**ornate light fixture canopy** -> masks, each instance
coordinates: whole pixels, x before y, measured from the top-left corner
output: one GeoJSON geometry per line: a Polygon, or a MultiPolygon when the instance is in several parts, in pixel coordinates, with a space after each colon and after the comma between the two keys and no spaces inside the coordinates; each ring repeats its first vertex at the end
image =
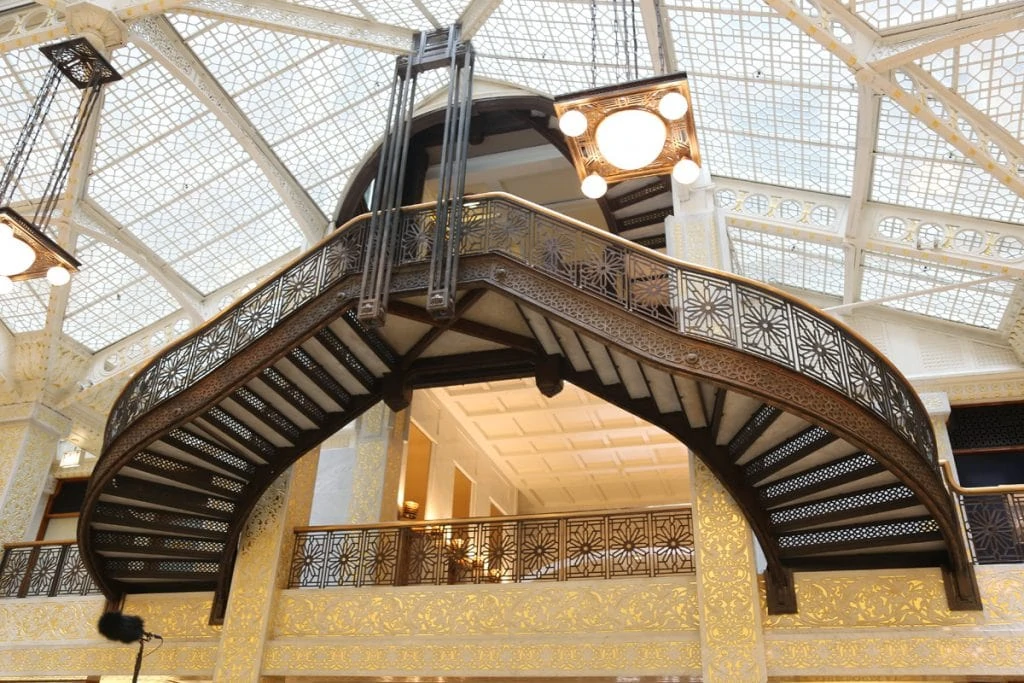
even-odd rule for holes
{"type": "Polygon", "coordinates": [[[560,128],[566,136],[569,149],[584,194],[593,198],[603,196],[608,184],[634,178],[672,173],[676,180],[685,184],[694,183],[700,172],[700,157],[688,83],[685,72],[574,93],[555,98],[554,106],[560,128]]]}
{"type": "Polygon", "coordinates": [[[98,102],[100,89],[105,84],[122,78],[105,58],[87,39],[80,37],[39,48],[52,64],[17,140],[15,147],[0,176],[0,294],[11,291],[14,281],[31,279],[45,276],[52,285],[65,285],[81,264],[46,234],[53,213],[63,193],[74,156],[98,102]],[[84,93],[61,148],[55,165],[30,221],[10,206],[16,188],[42,130],[60,83],[62,75],[84,93]]]}

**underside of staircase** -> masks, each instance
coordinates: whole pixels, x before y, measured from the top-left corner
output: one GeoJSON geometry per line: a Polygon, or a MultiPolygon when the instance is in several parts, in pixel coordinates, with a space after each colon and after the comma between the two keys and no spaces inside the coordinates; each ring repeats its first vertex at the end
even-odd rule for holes
{"type": "Polygon", "coordinates": [[[672,433],[713,470],[745,513],[764,552],[770,612],[796,610],[792,571],[921,566],[943,567],[951,608],[978,609],[981,603],[951,499],[940,478],[929,418],[907,381],[868,344],[830,317],[775,289],[673,260],[505,194],[467,197],[454,316],[438,320],[427,311],[426,294],[432,207],[404,208],[384,325],[370,326],[356,315],[369,218],[356,218],[220,316],[167,350],[137,374],[118,401],[107,426],[106,445],[90,483],[78,531],[83,556],[105,594],[114,599],[126,593],[215,590],[214,618],[223,611],[240,531],[261,494],[295,460],[379,401],[400,410],[416,388],[533,376],[540,391],[551,396],[570,382],[672,433]]]}

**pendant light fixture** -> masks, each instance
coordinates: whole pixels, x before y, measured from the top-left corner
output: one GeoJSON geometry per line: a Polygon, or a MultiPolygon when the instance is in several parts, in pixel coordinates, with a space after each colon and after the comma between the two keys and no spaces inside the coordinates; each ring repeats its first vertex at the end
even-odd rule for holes
{"type": "MultiPolygon", "coordinates": [[[[616,24],[621,12],[627,83],[610,87],[596,88],[559,97],[553,102],[559,126],[565,138],[585,196],[596,198],[603,196],[609,184],[632,178],[670,174],[678,183],[689,184],[695,182],[700,173],[700,159],[686,73],[639,80],[635,0],[631,0],[631,10],[627,10],[626,0],[615,0],[616,24]],[[633,47],[632,56],[627,48],[631,42],[633,47]]],[[[592,28],[594,36],[592,62],[595,66],[592,80],[596,81],[596,8],[592,2],[591,12],[592,28]]]]}
{"type": "Polygon", "coordinates": [[[98,102],[101,86],[122,78],[93,45],[85,38],[80,37],[39,48],[51,64],[10,157],[5,164],[0,180],[0,294],[11,292],[16,281],[45,277],[52,285],[59,286],[69,283],[71,273],[78,270],[80,263],[47,235],[53,213],[63,194],[69,171],[86,129],[98,102]],[[36,205],[32,220],[28,220],[11,206],[13,196],[34,149],[59,88],[62,76],[84,92],[43,193],[36,205]]]}

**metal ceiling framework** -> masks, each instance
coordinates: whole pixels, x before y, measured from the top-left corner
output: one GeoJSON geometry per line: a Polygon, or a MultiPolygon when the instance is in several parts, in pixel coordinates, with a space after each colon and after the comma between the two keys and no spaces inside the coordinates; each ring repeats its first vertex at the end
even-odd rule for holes
{"type": "MultiPolygon", "coordinates": [[[[876,29],[838,0],[798,3],[787,0],[769,0],[769,6],[836,56],[855,73],[859,84],[857,138],[858,155],[869,155],[876,129],[877,97],[884,94],[1019,195],[1024,187],[1016,170],[1024,156],[1024,145],[914,63],[915,58],[1024,27],[1024,8],[1016,1],[920,27],[876,29]]],[[[393,53],[406,49],[410,29],[360,17],[347,17],[308,6],[276,0],[247,3],[219,0],[145,2],[141,0],[94,2],[118,20],[133,23],[131,38],[173,72],[221,121],[265,173],[311,244],[322,235],[328,221],[252,124],[160,14],[175,10],[338,44],[355,45],[393,53]]],[[[45,3],[5,13],[0,30],[0,53],[52,40],[70,31],[60,3],[45,3]]],[[[853,303],[858,294],[861,271],[856,255],[865,245],[871,229],[859,224],[868,201],[871,165],[866,158],[857,160],[846,230],[850,242],[844,303],[853,303]]],[[[671,45],[673,39],[664,6],[651,0],[639,3],[654,72],[673,71],[677,61],[671,45]]],[[[502,5],[496,0],[473,0],[462,13],[466,36],[472,37],[502,5]]],[[[194,319],[197,308],[187,289],[173,286],[173,278],[166,268],[158,279],[177,299],[193,303],[182,307],[194,319]]],[[[130,239],[118,246],[148,269],[155,262],[151,255],[134,250],[130,239]]],[[[46,317],[61,317],[64,307],[57,296],[46,317]]],[[[69,223],[61,242],[73,245],[77,229],[69,223]]],[[[84,190],[85,171],[71,180],[84,190]]],[[[58,334],[60,325],[49,327],[58,334]]]]}

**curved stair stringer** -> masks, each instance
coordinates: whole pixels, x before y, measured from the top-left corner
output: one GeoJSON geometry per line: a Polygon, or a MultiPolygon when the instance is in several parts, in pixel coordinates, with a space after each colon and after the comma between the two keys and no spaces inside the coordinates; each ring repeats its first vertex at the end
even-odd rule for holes
{"type": "MultiPolygon", "coordinates": [[[[919,428],[903,428],[918,441],[916,445],[885,420],[834,389],[791,368],[671,328],[647,305],[644,315],[625,308],[636,302],[609,299],[604,290],[573,285],[583,269],[523,247],[511,257],[501,246],[489,246],[469,232],[458,272],[459,290],[484,287],[554,317],[668,373],[735,390],[824,426],[871,454],[919,497],[940,526],[950,566],[946,583],[951,607],[976,609],[981,605],[951,499],[921,451],[935,450],[919,428]]],[[[358,299],[367,217],[357,218],[213,320],[161,354],[138,373],[115,404],[107,429],[107,444],[91,479],[78,529],[83,559],[105,594],[115,599],[128,590],[120,578],[104,576],[100,543],[94,543],[92,517],[97,504],[124,468],[156,441],[174,439],[174,431],[190,425],[209,431],[210,413],[242,387],[346,314],[358,299]]],[[[376,402],[405,395],[399,364],[389,363],[390,372],[378,371],[367,392],[351,397],[353,401],[276,450],[255,476],[243,484],[230,514],[218,515],[227,524],[220,548],[214,614],[223,613],[235,549],[245,523],[261,494],[292,462],[376,402]]],[[[664,427],[692,446],[731,490],[758,534],[771,564],[770,606],[776,611],[794,608],[793,581],[763,520],[752,482],[744,481],[718,445],[668,418],[664,427]]],[[[545,230],[574,231],[598,246],[658,267],[662,273],[707,273],[507,196],[486,195],[474,200],[488,210],[490,220],[545,220],[545,230]]],[[[429,269],[421,252],[411,251],[397,262],[390,285],[392,299],[424,294],[429,269]]],[[[543,354],[517,349],[518,372],[551,365],[543,354]]],[[[713,276],[722,282],[735,281],[778,297],[772,290],[716,272],[713,276]]],[[[919,402],[901,413],[923,415],[919,402]]],[[[826,318],[803,307],[801,315],[826,318]]],[[[604,390],[612,402],[622,399],[604,390]]],[[[402,211],[427,211],[415,206],[402,211]]]]}
{"type": "MultiPolygon", "coordinates": [[[[979,590],[953,502],[937,470],[928,466],[915,449],[880,418],[815,380],[766,360],[666,329],[623,311],[611,310],[596,300],[572,296],[577,292],[513,261],[493,266],[492,284],[534,307],[639,359],[652,363],[666,371],[735,390],[822,426],[871,455],[917,495],[939,525],[948,550],[948,563],[941,566],[950,609],[981,609],[979,590]],[[814,397],[813,409],[806,398],[814,397]]],[[[706,434],[689,426],[685,420],[653,421],[691,447],[727,488],[745,514],[761,544],[769,564],[768,587],[769,610],[785,613],[797,609],[790,570],[784,566],[753,487],[746,483],[729,453],[706,434]]],[[[631,400],[573,372],[563,370],[563,378],[630,412],[631,400]]]]}

